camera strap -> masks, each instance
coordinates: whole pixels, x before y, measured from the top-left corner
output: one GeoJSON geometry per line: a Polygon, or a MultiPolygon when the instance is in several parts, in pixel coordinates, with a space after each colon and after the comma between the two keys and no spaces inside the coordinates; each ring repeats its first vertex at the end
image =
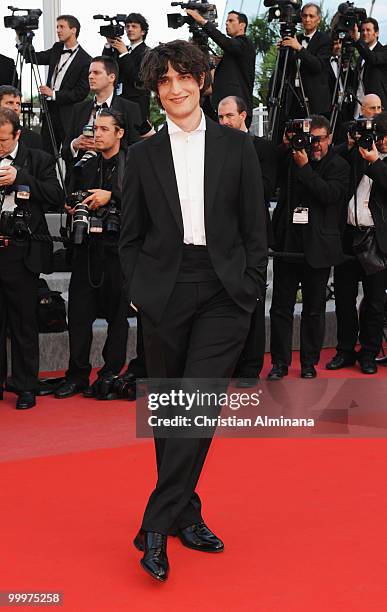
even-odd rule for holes
{"type": "Polygon", "coordinates": [[[53,75],[51,81],[51,88],[55,90],[55,85],[58,77],[59,75],[70,61],[76,54],[78,52],[79,46],[79,44],[73,51],[72,49],[70,54],[69,52],[67,59],[60,65],[60,60],[61,62],[62,54],[60,57],[57,64],[56,64],[53,75]]]}

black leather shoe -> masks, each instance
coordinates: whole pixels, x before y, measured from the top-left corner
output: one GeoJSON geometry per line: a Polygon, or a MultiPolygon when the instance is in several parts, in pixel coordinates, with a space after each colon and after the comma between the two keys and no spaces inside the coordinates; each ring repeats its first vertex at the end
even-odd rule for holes
{"type": "Polygon", "coordinates": [[[86,385],[70,381],[66,381],[58,387],[55,392],[54,397],[58,399],[64,399],[75,395],[84,391],[86,385]]]}
{"type": "Polygon", "coordinates": [[[274,364],[271,370],[268,375],[268,380],[272,380],[273,381],[282,379],[283,377],[288,375],[288,366],[281,364],[274,364]]]}
{"type": "Polygon", "coordinates": [[[344,356],[343,354],[337,353],[325,366],[327,370],[336,370],[347,367],[353,366],[356,362],[356,357],[352,357],[354,358],[344,356]]]}
{"type": "Polygon", "coordinates": [[[301,366],[301,378],[308,379],[312,379],[317,377],[317,373],[315,367],[312,365],[308,365],[306,366],[301,366]]]}
{"type": "Polygon", "coordinates": [[[180,530],[177,534],[184,546],[196,550],[207,552],[222,552],[224,549],[224,543],[203,523],[199,523],[180,530]]]}
{"type": "Polygon", "coordinates": [[[21,409],[19,410],[28,409],[33,407],[36,405],[35,394],[34,392],[29,391],[19,392],[16,404],[16,409],[21,409]]]}
{"type": "Polygon", "coordinates": [[[85,388],[83,392],[83,397],[88,398],[95,398],[97,394],[98,379],[96,379],[93,383],[85,388]]]}
{"type": "Polygon", "coordinates": [[[359,362],[360,368],[362,373],[367,374],[376,374],[378,369],[374,358],[370,357],[362,357],[364,358],[359,358],[359,362]]]}
{"type": "Polygon", "coordinates": [[[144,532],[144,555],[140,562],[141,565],[146,572],[154,578],[160,581],[164,581],[168,578],[169,566],[168,559],[166,550],[167,546],[167,536],[154,532],[144,532]]]}

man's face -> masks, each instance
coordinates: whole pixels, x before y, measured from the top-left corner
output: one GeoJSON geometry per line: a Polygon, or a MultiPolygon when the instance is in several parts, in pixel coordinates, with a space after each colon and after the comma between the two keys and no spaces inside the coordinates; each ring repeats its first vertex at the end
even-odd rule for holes
{"type": "Polygon", "coordinates": [[[375,97],[375,99],[372,99],[364,101],[361,107],[361,113],[364,117],[371,118],[378,114],[382,113],[382,108],[381,101],[379,97],[375,97]]]}
{"type": "Polygon", "coordinates": [[[92,92],[97,92],[101,91],[110,86],[108,85],[114,84],[115,76],[113,73],[107,74],[104,64],[101,62],[91,62],[89,70],[89,85],[92,92]]]}
{"type": "Polygon", "coordinates": [[[143,39],[144,33],[139,23],[130,22],[125,25],[126,34],[127,33],[128,38],[131,43],[135,43],[143,39]]]}
{"type": "Polygon", "coordinates": [[[364,42],[369,46],[371,46],[378,41],[378,32],[375,31],[374,26],[372,23],[364,23],[361,27],[361,37],[364,42]]]}
{"type": "Polygon", "coordinates": [[[331,143],[332,138],[327,132],[326,128],[311,128],[311,136],[319,137],[319,141],[313,143],[311,148],[310,159],[313,161],[321,161],[325,157],[328,152],[329,146],[331,143]]]}
{"type": "Polygon", "coordinates": [[[228,36],[233,37],[243,34],[244,34],[244,24],[240,23],[237,15],[233,13],[229,13],[227,17],[226,24],[226,32],[228,36]]]}
{"type": "Polygon", "coordinates": [[[376,145],[379,152],[383,154],[387,154],[387,134],[385,134],[382,139],[377,141],[377,145],[376,145]]]}
{"type": "Polygon", "coordinates": [[[318,26],[320,22],[320,17],[318,14],[316,7],[312,7],[305,8],[302,12],[301,18],[304,30],[307,34],[313,32],[318,26]]]}
{"type": "MultiPolygon", "coordinates": [[[[179,73],[168,62],[168,71],[158,80],[158,93],[162,106],[172,121],[184,119],[188,117],[199,107],[200,99],[200,86],[191,73],[179,73]]],[[[202,87],[204,80],[204,74],[203,73],[200,84],[202,87]]]]}
{"type": "Polygon", "coordinates": [[[117,128],[112,117],[97,116],[95,124],[95,132],[94,134],[96,150],[99,152],[107,151],[113,148],[121,139],[123,132],[123,130],[117,128]]]}
{"type": "Polygon", "coordinates": [[[2,98],[0,102],[0,107],[12,109],[18,116],[20,116],[21,110],[21,100],[19,96],[14,96],[10,94],[5,94],[2,98]]]}
{"type": "Polygon", "coordinates": [[[64,20],[59,20],[58,19],[56,28],[57,32],[58,40],[61,42],[65,43],[69,41],[76,32],[76,28],[70,28],[68,23],[64,20]]]}
{"type": "Polygon", "coordinates": [[[337,39],[338,40],[334,40],[332,44],[332,55],[335,56],[340,56],[341,54],[342,48],[342,44],[341,40],[337,39]]]}
{"type": "Polygon", "coordinates": [[[235,101],[229,101],[219,104],[218,111],[218,119],[220,124],[225,126],[234,128],[240,130],[246,117],[246,113],[239,113],[235,101]]]}
{"type": "Polygon", "coordinates": [[[0,157],[4,157],[10,154],[15,148],[20,135],[20,131],[17,131],[15,136],[13,133],[13,128],[12,124],[8,122],[0,126],[0,157]]]}

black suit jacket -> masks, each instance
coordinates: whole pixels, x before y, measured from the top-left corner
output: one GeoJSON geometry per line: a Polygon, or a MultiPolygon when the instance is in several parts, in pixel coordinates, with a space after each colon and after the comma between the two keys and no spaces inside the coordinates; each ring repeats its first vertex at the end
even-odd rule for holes
{"type": "Polygon", "coordinates": [[[221,32],[211,23],[207,22],[202,28],[209,36],[213,40],[223,49],[224,55],[215,70],[212,98],[213,107],[217,109],[219,103],[224,97],[232,95],[241,97],[246,102],[248,110],[248,116],[252,115],[253,102],[252,98],[255,76],[255,62],[256,56],[253,44],[247,36],[243,35],[232,38],[226,36],[221,32]]]}
{"type": "Polygon", "coordinates": [[[15,72],[15,64],[14,60],[4,55],[0,54],[0,85],[12,85],[17,86],[18,82],[18,76],[15,72]],[[15,79],[13,78],[15,74],[15,79]]]}
{"type": "Polygon", "coordinates": [[[141,64],[145,54],[149,48],[143,41],[132,52],[120,57],[116,50],[112,48],[104,47],[103,55],[114,56],[118,62],[119,68],[119,80],[122,84],[122,97],[138,104],[141,110],[142,119],[143,123],[149,116],[150,92],[142,88],[142,84],[139,75],[141,64]]]}
{"type": "Polygon", "coordinates": [[[297,252],[292,246],[292,236],[298,234],[301,239],[302,247],[307,263],[314,268],[322,268],[341,263],[343,259],[343,253],[340,228],[343,211],[347,200],[350,170],[348,164],[331,148],[323,159],[313,167],[310,163],[301,168],[296,166],[289,151],[284,152],[279,173],[282,179],[280,191],[280,198],[273,214],[273,228],[276,242],[275,247],[277,251],[290,250],[297,252]],[[309,219],[307,224],[297,225],[293,224],[293,210],[297,205],[309,208],[309,219]]]}
{"type": "MultiPolygon", "coordinates": [[[[59,115],[63,126],[66,128],[70,119],[72,110],[74,104],[85,99],[89,92],[89,87],[88,74],[91,58],[81,46],[64,75],[59,91],[56,92],[56,101],[49,104],[55,104],[59,111],[59,115]]],[[[49,87],[56,66],[61,56],[61,52],[64,47],[64,43],[56,42],[51,49],[36,53],[37,63],[40,65],[49,65],[47,81],[49,87]]]]}
{"type": "Polygon", "coordinates": [[[274,194],[276,188],[277,182],[278,156],[278,150],[272,143],[263,138],[259,137],[253,136],[253,142],[261,168],[265,202],[266,208],[266,213],[267,235],[268,244],[271,248],[274,243],[274,237],[271,218],[269,210],[271,198],[274,194]]]}
{"type": "Polygon", "coordinates": [[[360,39],[354,44],[360,55],[356,66],[355,95],[358,88],[361,71],[362,60],[365,60],[363,76],[364,94],[377,94],[381,99],[383,108],[387,108],[387,47],[378,42],[372,52],[365,43],[360,39]]]}
{"type": "Polygon", "coordinates": [[[33,149],[42,149],[42,140],[40,135],[32,130],[22,126],[19,141],[21,143],[28,148],[33,149]]]}
{"type": "MultiPolygon", "coordinates": [[[[206,118],[204,177],[204,211],[207,247],[215,271],[220,281],[232,299],[245,310],[252,312],[256,307],[257,299],[264,295],[265,288],[267,257],[265,212],[263,192],[259,166],[251,138],[242,132],[218,125],[206,118]]],[[[183,254],[183,222],[169,136],[166,126],[154,136],[129,148],[123,190],[121,235],[119,247],[127,297],[155,323],[161,320],[176,282],[183,254]]]]}
{"type": "MultiPolygon", "coordinates": [[[[17,168],[17,176],[13,186],[26,185],[30,186],[30,200],[28,206],[31,215],[29,226],[32,234],[49,234],[44,212],[61,210],[64,202],[64,195],[57,178],[54,159],[44,151],[27,149],[21,142],[13,165],[17,168]]],[[[52,271],[51,266],[52,244],[38,241],[31,240],[25,254],[24,261],[27,268],[36,273],[44,272],[48,273],[52,271]]]]}
{"type": "MultiPolygon", "coordinates": [[[[77,104],[73,107],[73,111],[68,126],[66,133],[66,138],[62,150],[62,156],[66,161],[71,163],[74,159],[72,155],[70,147],[72,140],[78,137],[82,132],[83,127],[88,124],[93,108],[94,100],[88,100],[77,104]]],[[[141,115],[139,107],[136,103],[126,100],[120,96],[114,96],[111,107],[123,113],[125,121],[125,144],[130,145],[139,141],[139,135],[136,126],[141,125],[141,115]]],[[[75,160],[82,156],[79,152],[75,160]]]]}

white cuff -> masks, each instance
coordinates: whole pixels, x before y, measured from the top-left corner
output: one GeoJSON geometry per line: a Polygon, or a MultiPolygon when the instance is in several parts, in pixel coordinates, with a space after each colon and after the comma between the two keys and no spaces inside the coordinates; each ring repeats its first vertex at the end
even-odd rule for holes
{"type": "Polygon", "coordinates": [[[127,51],[119,55],[119,59],[120,58],[130,53],[128,52],[130,51],[127,51]]]}
{"type": "Polygon", "coordinates": [[[79,152],[75,151],[73,144],[76,139],[73,139],[73,141],[71,141],[70,145],[70,149],[73,157],[75,158],[79,152]]]}

